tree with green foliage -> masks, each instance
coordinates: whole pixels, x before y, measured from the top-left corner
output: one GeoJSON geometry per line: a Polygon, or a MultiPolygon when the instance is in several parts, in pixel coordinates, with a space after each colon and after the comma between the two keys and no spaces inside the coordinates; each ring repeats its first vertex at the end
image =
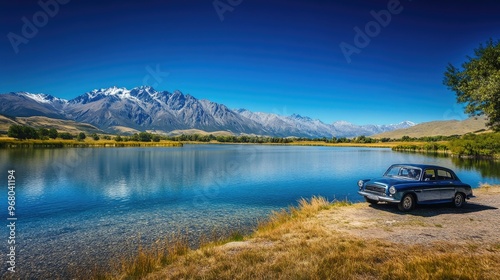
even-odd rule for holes
{"type": "Polygon", "coordinates": [[[445,73],[444,84],[450,89],[456,93],[457,101],[466,105],[465,112],[471,116],[487,115],[488,119],[487,125],[496,131],[500,131],[500,39],[496,42],[491,39],[484,44],[480,44],[478,48],[474,50],[474,57],[467,57],[467,61],[462,64],[461,69],[449,64],[445,73]]]}
{"type": "Polygon", "coordinates": [[[405,135],[401,138],[401,141],[406,142],[411,141],[411,138],[409,136],[405,135]]]}
{"type": "Polygon", "coordinates": [[[153,135],[152,138],[153,142],[160,142],[161,138],[159,135],[153,135]]]}
{"type": "Polygon", "coordinates": [[[48,137],[49,135],[49,130],[45,128],[39,128],[38,133],[40,137],[48,137]]]}
{"type": "Polygon", "coordinates": [[[59,133],[58,136],[60,138],[66,140],[71,140],[75,137],[73,135],[67,132],[61,132],[63,133],[59,133]]]}
{"type": "Polygon", "coordinates": [[[134,133],[134,134],[128,137],[129,141],[139,141],[139,135],[138,133],[134,133]]]}
{"type": "Polygon", "coordinates": [[[144,132],[140,132],[139,135],[139,141],[144,142],[151,142],[152,137],[150,133],[144,132]]]}
{"type": "Polygon", "coordinates": [[[9,128],[8,132],[8,136],[11,137],[21,140],[30,139],[39,139],[39,135],[36,129],[33,128],[28,126],[20,125],[11,125],[9,128]]]}
{"type": "Polygon", "coordinates": [[[101,139],[100,138],[96,133],[94,133],[89,136],[91,136],[93,140],[97,141],[101,139]]]}
{"type": "Polygon", "coordinates": [[[56,129],[55,128],[51,128],[50,130],[49,128],[48,137],[52,139],[56,139],[58,137],[58,133],[56,129]]]}
{"type": "Polygon", "coordinates": [[[80,141],[84,141],[82,140],[86,139],[86,136],[84,132],[80,132],[77,136],[77,140],[80,141]]]}
{"type": "Polygon", "coordinates": [[[9,128],[8,132],[8,136],[11,137],[22,140],[26,139],[24,133],[23,134],[23,129],[21,125],[11,125],[9,128]]]}

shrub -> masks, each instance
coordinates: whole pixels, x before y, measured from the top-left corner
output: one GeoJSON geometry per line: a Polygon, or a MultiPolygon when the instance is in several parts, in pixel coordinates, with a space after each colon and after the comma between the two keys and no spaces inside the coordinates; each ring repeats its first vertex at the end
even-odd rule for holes
{"type": "Polygon", "coordinates": [[[62,132],[64,133],[60,133],[59,132],[58,137],[65,140],[70,140],[74,139],[74,136],[71,134],[67,132],[62,132]]]}
{"type": "Polygon", "coordinates": [[[28,126],[16,125],[11,125],[9,128],[8,132],[8,136],[11,137],[22,140],[27,139],[38,139],[40,138],[38,132],[33,128],[28,126]]]}

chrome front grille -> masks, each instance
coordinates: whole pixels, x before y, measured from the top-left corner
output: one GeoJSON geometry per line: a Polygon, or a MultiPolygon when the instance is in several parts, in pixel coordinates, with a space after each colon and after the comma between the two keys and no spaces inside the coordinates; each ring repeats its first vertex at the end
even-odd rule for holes
{"type": "Polygon", "coordinates": [[[385,187],[380,186],[376,185],[368,185],[365,187],[365,191],[367,191],[383,195],[385,195],[386,190],[385,187]]]}

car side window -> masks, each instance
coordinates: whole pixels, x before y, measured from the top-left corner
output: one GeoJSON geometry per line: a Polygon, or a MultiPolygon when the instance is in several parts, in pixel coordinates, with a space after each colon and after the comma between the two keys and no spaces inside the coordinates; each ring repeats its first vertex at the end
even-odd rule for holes
{"type": "Polygon", "coordinates": [[[427,181],[432,181],[436,180],[435,170],[433,169],[428,169],[426,170],[425,171],[424,176],[424,180],[427,181]]]}
{"type": "Polygon", "coordinates": [[[444,170],[438,169],[437,174],[438,180],[453,180],[453,176],[448,171],[444,170]]]}

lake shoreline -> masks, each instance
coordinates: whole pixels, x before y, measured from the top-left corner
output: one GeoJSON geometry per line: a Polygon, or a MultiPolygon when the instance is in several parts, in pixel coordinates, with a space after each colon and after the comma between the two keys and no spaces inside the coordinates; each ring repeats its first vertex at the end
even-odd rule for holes
{"type": "Polygon", "coordinates": [[[211,141],[210,142],[192,141],[173,141],[147,142],[130,141],[124,142],[118,142],[111,140],[100,140],[96,141],[90,140],[81,141],[71,140],[17,140],[10,138],[0,138],[0,148],[6,149],[10,148],[14,149],[23,148],[35,148],[39,149],[48,148],[92,148],[115,147],[181,147],[185,144],[200,145],[246,145],[291,146],[307,146],[330,147],[349,147],[372,148],[392,148],[404,142],[374,143],[328,143],[312,141],[305,141],[286,143],[238,143],[211,141]]]}
{"type": "Polygon", "coordinates": [[[252,279],[266,277],[277,279],[288,279],[315,276],[319,278],[368,278],[446,278],[469,277],[493,280],[500,270],[495,264],[500,260],[500,234],[491,225],[500,223],[500,186],[486,186],[474,190],[477,197],[461,209],[444,206],[420,206],[409,214],[400,213],[395,206],[384,204],[372,206],[367,203],[329,202],[319,198],[301,201],[299,207],[274,213],[267,222],[260,224],[253,235],[245,236],[233,236],[224,242],[208,244],[196,250],[185,250],[164,264],[158,263],[150,272],[140,276],[146,279],[181,279],[193,277],[207,279],[228,279],[232,277],[240,279],[252,279]],[[457,218],[463,222],[456,223],[457,218]]]}
{"type": "Polygon", "coordinates": [[[500,160],[500,154],[486,155],[473,155],[457,154],[453,153],[447,148],[448,142],[442,141],[432,143],[397,141],[369,143],[330,143],[318,141],[297,141],[285,143],[248,143],[211,141],[207,142],[199,141],[171,141],[162,140],[158,142],[125,141],[103,140],[86,140],[82,141],[72,140],[18,140],[7,137],[0,137],[0,149],[35,149],[74,148],[98,148],[121,147],[181,147],[185,144],[200,145],[258,145],[281,146],[306,146],[329,147],[348,147],[371,148],[386,148],[398,152],[428,154],[461,158],[470,159],[500,160]]]}
{"type": "Polygon", "coordinates": [[[20,140],[0,139],[0,149],[47,149],[70,148],[101,148],[132,147],[182,147],[184,143],[167,141],[153,142],[127,142],[105,141],[86,141],[64,140],[20,140]]]}
{"type": "Polygon", "coordinates": [[[147,250],[166,239],[172,241],[170,234],[180,234],[188,238],[190,247],[194,248],[213,238],[214,231],[221,232],[217,236],[239,239],[251,232],[274,211],[279,211],[297,203],[297,199],[322,196],[329,200],[344,199],[355,202],[363,200],[357,193],[356,183],[360,178],[380,176],[393,162],[422,162],[445,166],[458,170],[463,181],[476,186],[485,181],[494,184],[500,184],[497,164],[491,162],[455,161],[447,158],[393,152],[389,149],[324,147],[304,147],[261,145],[246,146],[236,145],[186,145],[182,148],[80,149],[1,149],[0,170],[16,170],[18,185],[16,195],[23,201],[18,213],[24,224],[18,231],[23,234],[19,246],[26,278],[45,278],[57,275],[62,278],[82,278],[96,270],[95,265],[102,265],[112,271],[109,260],[120,261],[138,256],[139,248],[147,250]],[[56,266],[53,260],[63,260],[56,266]]]}

